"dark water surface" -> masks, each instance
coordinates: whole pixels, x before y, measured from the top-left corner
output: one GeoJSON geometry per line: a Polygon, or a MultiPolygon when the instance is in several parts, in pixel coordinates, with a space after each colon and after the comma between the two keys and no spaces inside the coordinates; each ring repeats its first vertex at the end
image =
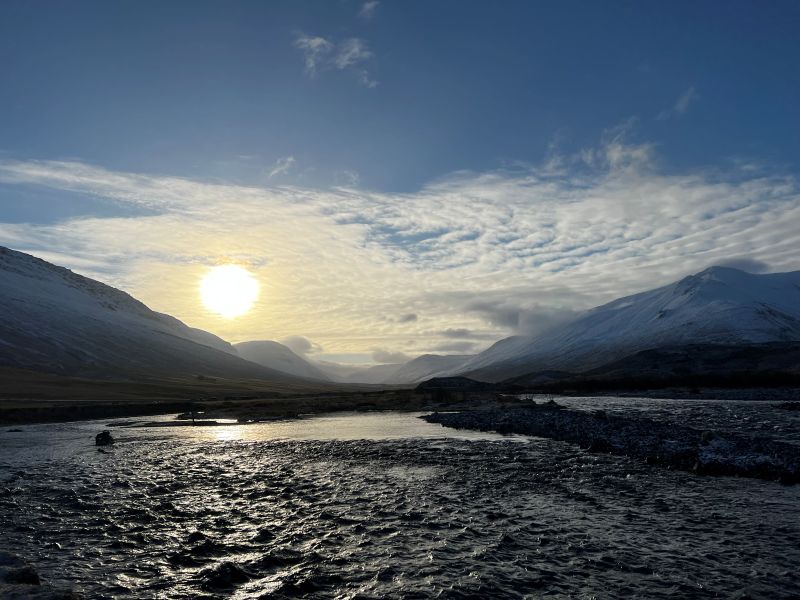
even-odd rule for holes
{"type": "MultiPolygon", "coordinates": [[[[51,583],[72,586],[92,598],[472,598],[663,598],[729,598],[733,597],[800,598],[800,486],[786,487],[766,481],[705,477],[653,467],[621,457],[590,454],[566,443],[442,429],[403,413],[342,415],[258,425],[203,428],[112,429],[118,443],[108,455],[95,451],[92,438],[107,422],[29,426],[21,433],[0,432],[0,549],[23,555],[51,583]],[[227,561],[238,566],[232,587],[212,572],[227,561]]],[[[569,399],[571,404],[645,413],[655,418],[713,420],[721,427],[768,431],[794,443],[798,438],[796,415],[764,404],[724,403],[667,404],[660,400],[569,399]]]]}

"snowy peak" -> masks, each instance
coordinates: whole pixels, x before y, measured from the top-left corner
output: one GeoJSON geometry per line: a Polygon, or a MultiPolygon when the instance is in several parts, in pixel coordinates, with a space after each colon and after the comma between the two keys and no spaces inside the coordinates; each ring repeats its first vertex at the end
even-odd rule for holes
{"type": "Polygon", "coordinates": [[[539,336],[510,338],[502,340],[467,363],[462,372],[491,379],[517,375],[535,370],[556,369],[585,370],[638,351],[667,346],[690,344],[739,344],[800,341],[800,272],[765,274],[752,274],[728,267],[712,267],[667,286],[625,297],[585,312],[576,319],[539,336]]]}

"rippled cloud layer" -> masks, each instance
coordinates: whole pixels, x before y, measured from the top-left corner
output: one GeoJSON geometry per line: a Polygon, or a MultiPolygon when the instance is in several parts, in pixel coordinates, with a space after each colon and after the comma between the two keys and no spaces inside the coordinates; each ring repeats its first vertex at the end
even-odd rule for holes
{"type": "Polygon", "coordinates": [[[292,187],[258,187],[111,171],[74,161],[7,161],[0,163],[1,185],[64,193],[66,202],[77,193],[124,207],[124,217],[77,216],[53,223],[0,223],[0,243],[30,252],[129,291],[154,308],[235,341],[303,336],[325,353],[363,353],[367,360],[377,350],[411,355],[437,350],[473,352],[508,334],[536,332],[581,310],[625,294],[664,284],[710,265],[724,263],[765,271],[800,270],[800,193],[795,179],[742,164],[727,170],[668,173],[660,169],[651,145],[627,145],[617,139],[575,156],[553,156],[546,163],[484,173],[462,172],[434,182],[413,194],[392,194],[349,188],[321,190],[292,187]],[[209,266],[230,261],[246,264],[262,280],[262,295],[255,310],[240,319],[224,320],[204,311],[197,296],[198,281],[209,266]]]}

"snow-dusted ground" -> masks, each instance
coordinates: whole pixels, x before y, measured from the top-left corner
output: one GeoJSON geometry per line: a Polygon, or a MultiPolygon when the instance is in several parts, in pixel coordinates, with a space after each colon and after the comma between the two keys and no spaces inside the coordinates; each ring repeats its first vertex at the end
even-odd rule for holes
{"type": "Polygon", "coordinates": [[[127,293],[23,253],[0,247],[0,365],[62,373],[117,377],[157,373],[251,377],[286,379],[285,375],[240,359],[231,345],[213,334],[189,327],[173,317],[153,311],[127,293]]]}
{"type": "Polygon", "coordinates": [[[454,372],[470,373],[492,381],[545,369],[588,370],[639,351],[658,347],[703,343],[728,344],[800,341],[800,272],[768,274],[751,274],[727,267],[714,267],[661,288],[622,298],[588,311],[578,318],[538,336],[530,337],[518,336],[505,339],[456,368],[454,372]]]}

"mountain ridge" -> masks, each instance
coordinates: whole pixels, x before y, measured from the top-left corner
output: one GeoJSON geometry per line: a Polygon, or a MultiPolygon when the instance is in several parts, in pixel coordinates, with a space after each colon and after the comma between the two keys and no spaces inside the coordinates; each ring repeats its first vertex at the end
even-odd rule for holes
{"type": "Polygon", "coordinates": [[[121,379],[171,375],[261,379],[290,382],[296,378],[239,358],[229,343],[208,332],[190,327],[174,317],[154,311],[126,292],[30,255],[0,246],[0,366],[66,375],[121,379]]]}
{"type": "Polygon", "coordinates": [[[486,381],[500,381],[535,371],[555,370],[585,371],[636,352],[665,346],[697,343],[742,344],[800,340],[800,271],[756,275],[728,267],[711,267],[701,272],[664,286],[617,299],[584,312],[576,318],[539,336],[514,336],[501,340],[463,365],[454,373],[486,381]]]}

